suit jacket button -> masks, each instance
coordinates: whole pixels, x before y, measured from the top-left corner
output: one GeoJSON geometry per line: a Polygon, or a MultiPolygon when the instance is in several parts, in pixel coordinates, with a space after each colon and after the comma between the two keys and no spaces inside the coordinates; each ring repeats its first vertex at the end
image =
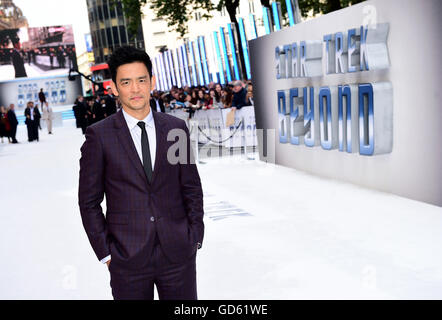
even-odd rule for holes
{"type": "Polygon", "coordinates": [[[155,217],[152,216],[150,219],[153,223],[155,221],[155,217]]]}

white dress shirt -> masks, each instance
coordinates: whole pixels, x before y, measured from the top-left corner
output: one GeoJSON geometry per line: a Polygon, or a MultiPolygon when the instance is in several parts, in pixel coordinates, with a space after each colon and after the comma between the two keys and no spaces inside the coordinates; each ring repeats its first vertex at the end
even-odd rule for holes
{"type": "MultiPolygon", "coordinates": [[[[146,130],[148,136],[150,155],[151,155],[152,171],[153,173],[156,153],[156,136],[155,125],[153,115],[151,110],[145,119],[139,120],[133,117],[126,112],[122,108],[123,115],[129,130],[137,152],[142,164],[143,162],[142,149],[141,140],[142,131],[137,122],[144,121],[146,130]]],[[[105,263],[111,259],[111,257],[109,254],[108,256],[102,259],[101,262],[105,263]]]]}
{"type": "Polygon", "coordinates": [[[139,120],[131,116],[123,109],[122,111],[138,154],[141,161],[143,164],[142,148],[141,141],[142,131],[140,127],[139,127],[137,122],[144,121],[149,143],[149,147],[151,158],[152,167],[152,171],[154,170],[154,166],[156,153],[156,135],[154,119],[152,113],[152,109],[144,120],[139,120]]]}

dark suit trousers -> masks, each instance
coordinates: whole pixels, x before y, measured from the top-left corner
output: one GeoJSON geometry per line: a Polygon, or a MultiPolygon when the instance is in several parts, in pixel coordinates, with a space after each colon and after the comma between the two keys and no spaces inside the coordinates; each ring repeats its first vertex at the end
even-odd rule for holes
{"type": "Polygon", "coordinates": [[[160,300],[197,300],[196,269],[196,253],[186,261],[182,263],[171,263],[164,254],[160,244],[158,242],[154,247],[151,254],[148,265],[142,270],[136,271],[113,270],[111,260],[109,269],[111,280],[112,294],[115,300],[154,300],[154,284],[157,288],[158,294],[160,300]]]}
{"type": "Polygon", "coordinates": [[[38,129],[38,122],[35,120],[30,120],[27,124],[28,137],[28,141],[38,140],[39,139],[38,134],[39,134],[38,129]]]}
{"type": "Polygon", "coordinates": [[[11,136],[13,142],[17,141],[16,140],[17,126],[15,125],[16,126],[11,126],[10,136],[11,136]]]}
{"type": "Polygon", "coordinates": [[[158,237],[157,232],[155,232],[153,241],[154,245],[151,253],[146,255],[147,265],[141,270],[135,271],[131,271],[118,268],[112,268],[112,260],[109,268],[111,279],[112,294],[115,300],[154,300],[154,285],[156,286],[160,300],[197,300],[196,269],[196,253],[183,263],[172,263],[165,255],[161,247],[158,237]]]}

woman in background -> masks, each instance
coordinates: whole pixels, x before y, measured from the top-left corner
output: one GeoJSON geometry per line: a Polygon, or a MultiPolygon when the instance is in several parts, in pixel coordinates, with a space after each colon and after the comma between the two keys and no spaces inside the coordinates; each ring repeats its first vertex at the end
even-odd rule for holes
{"type": "Polygon", "coordinates": [[[7,112],[5,107],[4,106],[0,106],[0,131],[1,143],[4,143],[4,137],[7,137],[9,142],[11,142],[10,137],[10,125],[7,116],[7,112]]]}
{"type": "Polygon", "coordinates": [[[226,88],[222,90],[221,100],[223,104],[224,108],[230,108],[232,104],[233,96],[232,90],[228,87],[226,87],[226,88]]]}
{"type": "Polygon", "coordinates": [[[217,109],[219,108],[223,108],[223,104],[221,100],[221,95],[215,90],[217,89],[210,89],[209,93],[210,97],[209,104],[209,108],[217,109]]]}

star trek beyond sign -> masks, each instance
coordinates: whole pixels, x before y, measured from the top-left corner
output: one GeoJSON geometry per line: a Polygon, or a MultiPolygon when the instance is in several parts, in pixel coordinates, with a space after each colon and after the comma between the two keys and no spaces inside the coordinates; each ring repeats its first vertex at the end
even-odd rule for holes
{"type": "Polygon", "coordinates": [[[275,51],[276,80],[296,78],[307,79],[309,83],[320,84],[316,86],[283,88],[277,91],[277,102],[279,118],[279,143],[289,143],[295,146],[320,147],[325,150],[337,149],[341,152],[354,153],[367,156],[391,153],[393,142],[393,101],[392,86],[390,82],[366,82],[342,83],[334,86],[320,85],[335,74],[355,74],[350,79],[358,79],[361,73],[375,73],[389,68],[390,64],[387,43],[389,24],[383,23],[343,30],[324,35],[322,40],[305,40],[276,46],[275,51]]]}

